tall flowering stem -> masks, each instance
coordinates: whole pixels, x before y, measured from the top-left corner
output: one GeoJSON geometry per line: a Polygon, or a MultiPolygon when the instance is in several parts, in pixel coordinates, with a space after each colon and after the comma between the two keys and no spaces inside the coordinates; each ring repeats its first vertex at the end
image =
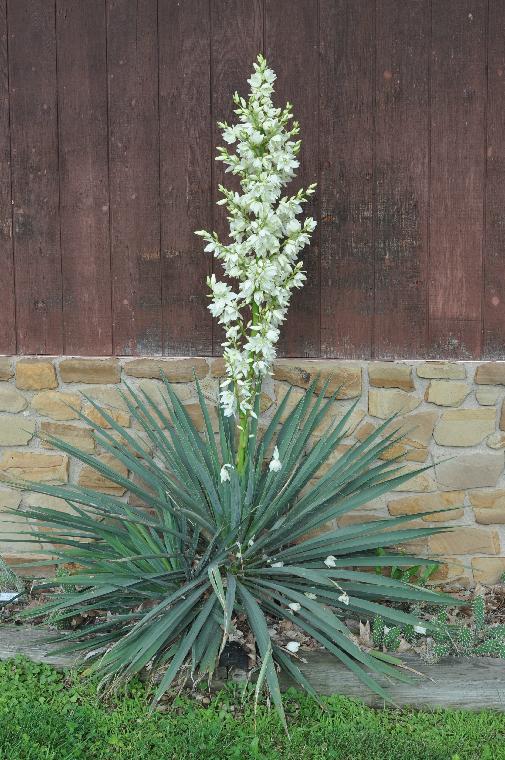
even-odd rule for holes
{"type": "Polygon", "coordinates": [[[270,373],[282,324],[285,319],[292,291],[303,286],[306,276],[298,257],[316,227],[315,219],[308,217],[302,223],[297,218],[308,199],[315,191],[315,183],[291,196],[282,196],[283,188],[295,177],[301,141],[297,139],[299,124],[292,120],[292,106],[288,102],[283,109],[274,106],[272,100],[276,75],[267,65],[265,58],[259,55],[254,65],[254,72],[249,80],[250,92],[247,100],[235,93],[233,98],[237,120],[236,124],[219,123],[225,143],[235,148],[219,147],[217,159],[225,164],[226,171],[239,177],[240,193],[219,185],[221,198],[217,203],[227,208],[230,243],[221,242],[216,232],[196,231],[206,242],[205,251],[213,254],[222,264],[226,280],[218,280],[213,273],[207,280],[211,293],[210,311],[225,328],[226,340],[222,343],[227,378],[221,383],[220,400],[225,416],[236,416],[239,432],[236,466],[240,473],[244,469],[251,419],[254,415],[255,398],[261,390],[263,378],[270,373]]]}

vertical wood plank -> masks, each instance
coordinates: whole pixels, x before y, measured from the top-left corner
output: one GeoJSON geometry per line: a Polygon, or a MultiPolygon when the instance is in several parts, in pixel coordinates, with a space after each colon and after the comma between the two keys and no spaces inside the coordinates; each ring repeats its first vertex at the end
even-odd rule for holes
{"type": "Polygon", "coordinates": [[[60,246],[57,123],[56,47],[54,2],[50,0],[9,0],[8,4],[12,177],[13,229],[16,300],[17,349],[20,354],[57,354],[63,352],[61,260],[60,246]]]}
{"type": "MultiPolygon", "coordinates": [[[[225,207],[215,205],[220,196],[218,190],[219,183],[239,191],[239,179],[225,172],[223,163],[215,161],[216,146],[224,144],[217,125],[219,121],[235,122],[237,118],[233,111],[234,107],[232,98],[235,91],[246,97],[249,87],[246,80],[252,75],[254,59],[263,49],[263,0],[250,0],[246,3],[238,3],[234,0],[214,0],[211,4],[211,44],[212,78],[211,82],[212,132],[212,225],[222,240],[228,240],[227,234],[229,229],[226,218],[227,214],[225,207]]],[[[224,331],[213,319],[213,354],[222,354],[221,344],[224,339],[224,331]]],[[[223,275],[220,263],[213,260],[213,268],[220,279],[223,275]]]]}
{"type": "Polygon", "coordinates": [[[487,130],[486,141],[485,227],[483,300],[483,356],[492,359],[503,359],[505,355],[505,160],[505,139],[504,134],[505,114],[505,5],[501,0],[490,0],[489,9],[487,130]]]}
{"type": "Polygon", "coordinates": [[[0,0],[0,174],[2,181],[0,185],[0,266],[2,274],[0,281],[0,354],[13,354],[16,350],[14,265],[13,260],[11,186],[9,91],[8,55],[7,6],[6,0],[0,0]]]}
{"type": "Polygon", "coordinates": [[[320,88],[321,219],[320,225],[321,261],[321,355],[330,358],[370,358],[373,314],[374,256],[372,214],[373,202],[374,95],[374,3],[364,0],[320,0],[321,69],[320,88]]]}
{"type": "Polygon", "coordinates": [[[196,229],[209,229],[211,225],[211,127],[210,98],[210,22],[209,0],[159,0],[160,110],[160,158],[163,327],[163,354],[210,355],[212,351],[212,319],[208,308],[206,277],[210,272],[210,261],[203,252],[202,240],[193,234],[196,229]]]}
{"type": "Polygon", "coordinates": [[[486,0],[432,0],[431,122],[430,263],[429,306],[429,355],[465,359],[480,355],[481,334],[482,242],[483,228],[485,79],[485,58],[486,0]]]}
{"type": "Polygon", "coordinates": [[[60,170],[61,225],[65,354],[108,355],[112,353],[111,293],[109,223],[106,46],[105,4],[103,0],[88,0],[84,3],[67,0],[57,0],[57,27],[60,170]]]}
{"type": "Polygon", "coordinates": [[[376,66],[375,173],[376,211],[375,228],[375,301],[373,355],[381,358],[418,357],[425,355],[427,334],[427,281],[428,231],[429,108],[430,0],[382,0],[378,8],[376,24],[377,43],[376,66]]]}
{"type": "Polygon", "coordinates": [[[157,0],[140,0],[136,4],[126,0],[107,0],[107,47],[109,102],[109,163],[110,185],[112,295],[114,354],[162,354],[161,272],[160,259],[158,78],[157,0]]]}
{"type": "MultiPolygon", "coordinates": [[[[298,175],[287,192],[295,190],[318,180],[319,170],[319,32],[318,0],[265,0],[265,55],[277,74],[276,91],[276,103],[282,105],[288,100],[293,103],[294,118],[300,122],[302,145],[298,175]]],[[[280,353],[286,356],[315,357],[320,355],[320,328],[321,324],[320,295],[319,229],[313,235],[311,245],[302,252],[307,279],[302,290],[294,293],[290,307],[288,318],[281,332],[280,353]]],[[[319,190],[305,207],[306,213],[319,221],[319,190]]]]}

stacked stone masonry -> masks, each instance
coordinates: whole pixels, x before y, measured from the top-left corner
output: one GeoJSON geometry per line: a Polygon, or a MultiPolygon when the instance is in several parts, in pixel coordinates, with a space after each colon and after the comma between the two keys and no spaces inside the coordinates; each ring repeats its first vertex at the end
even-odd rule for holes
{"type": "MultiPolygon", "coordinates": [[[[404,454],[406,468],[430,467],[390,494],[343,518],[339,525],[391,515],[412,515],[413,524],[449,524],[452,531],[417,542],[413,549],[424,555],[442,557],[445,563],[434,578],[439,582],[467,586],[498,582],[505,571],[505,362],[488,363],[433,361],[370,362],[278,360],[272,377],[265,383],[261,401],[262,416],[266,422],[289,387],[293,386],[287,413],[316,376],[319,388],[330,377],[328,395],[339,387],[338,400],[333,403],[333,418],[340,418],[353,404],[357,404],[349,420],[348,435],[333,457],[338,457],[352,442],[360,440],[395,412],[405,438],[386,452],[386,458],[404,454]]],[[[122,378],[160,403],[163,394],[160,369],[166,374],[197,425],[204,429],[192,375],[195,371],[210,403],[216,405],[219,379],[223,374],[223,359],[187,358],[161,359],[154,358],[118,359],[0,357],[0,480],[0,554],[15,567],[38,558],[32,544],[14,541],[26,526],[23,509],[40,503],[64,509],[61,501],[27,491],[18,492],[4,483],[10,477],[54,483],[77,482],[126,499],[125,491],[93,470],[52,449],[46,436],[54,435],[110,461],[110,455],[98,449],[92,431],[79,418],[80,411],[97,422],[105,422],[89,400],[94,400],[124,426],[131,428],[149,451],[149,443],[135,426],[119,391],[122,378]],[[15,517],[6,511],[15,508],[15,517]]],[[[123,466],[115,462],[122,475],[128,475],[123,466]]]]}

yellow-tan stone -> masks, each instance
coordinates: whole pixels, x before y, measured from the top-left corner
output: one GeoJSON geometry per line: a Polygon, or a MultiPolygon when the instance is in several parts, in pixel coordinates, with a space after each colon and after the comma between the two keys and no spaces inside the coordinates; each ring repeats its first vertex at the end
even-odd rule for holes
{"type": "Polygon", "coordinates": [[[274,363],[273,371],[275,380],[285,382],[301,388],[307,388],[313,380],[317,378],[316,387],[316,392],[320,391],[325,383],[330,380],[325,395],[330,396],[338,389],[340,389],[337,398],[342,399],[354,398],[360,396],[362,387],[361,366],[350,363],[337,363],[329,361],[305,362],[301,363],[297,360],[281,359],[274,363]]]}
{"type": "Polygon", "coordinates": [[[437,481],[440,486],[454,490],[483,487],[495,487],[504,469],[504,452],[483,453],[478,451],[451,458],[436,464],[436,475],[437,481]]]}
{"type": "Polygon", "coordinates": [[[412,369],[410,365],[394,362],[371,362],[368,367],[368,372],[370,385],[374,387],[391,388],[397,388],[406,391],[414,390],[414,385],[412,377],[412,369]]]}
{"type": "Polygon", "coordinates": [[[16,365],[16,376],[15,383],[18,388],[24,390],[36,390],[55,389],[58,385],[55,368],[52,362],[47,361],[29,360],[19,360],[16,365]]]}
{"type": "Polygon", "coordinates": [[[477,402],[482,405],[489,406],[496,404],[499,399],[504,395],[504,388],[497,386],[480,386],[476,388],[475,395],[477,402]]]}
{"type": "Polygon", "coordinates": [[[16,446],[27,445],[33,437],[36,429],[36,422],[34,418],[27,417],[17,414],[5,414],[0,417],[0,446],[16,446]]]}
{"type": "Polygon", "coordinates": [[[116,359],[103,359],[71,358],[60,361],[59,369],[61,380],[65,383],[83,383],[104,384],[119,383],[121,371],[119,363],[116,359]]]}
{"type": "Polygon", "coordinates": [[[43,391],[34,396],[31,403],[32,408],[41,415],[60,421],[76,419],[81,408],[81,398],[80,394],[61,391],[43,391]]]}
{"type": "Polygon", "coordinates": [[[472,568],[474,579],[477,583],[488,584],[495,584],[500,581],[505,572],[505,557],[473,557],[471,561],[472,568]]]}
{"type": "Polygon", "coordinates": [[[0,381],[7,381],[13,376],[14,372],[11,360],[7,357],[0,357],[0,381]]]}
{"type": "Polygon", "coordinates": [[[505,362],[488,362],[477,367],[475,374],[475,384],[501,385],[505,385],[505,362]]]}
{"type": "Polygon", "coordinates": [[[40,426],[41,442],[43,447],[52,449],[55,448],[50,442],[45,439],[45,436],[51,436],[59,439],[85,452],[89,453],[93,451],[95,447],[95,442],[91,430],[80,426],[43,420],[40,426]]]}
{"type": "Polygon", "coordinates": [[[430,361],[417,365],[416,370],[418,377],[425,379],[437,379],[458,380],[466,378],[466,369],[464,365],[459,363],[442,361],[430,361]]]}
{"type": "Polygon", "coordinates": [[[207,375],[209,368],[205,359],[197,358],[193,358],[179,359],[176,358],[172,359],[137,359],[129,361],[123,366],[126,374],[131,377],[160,379],[164,374],[169,382],[176,383],[187,383],[193,381],[195,374],[198,379],[201,379],[207,375]]]}
{"type": "Polygon", "coordinates": [[[430,512],[430,514],[423,517],[422,520],[433,522],[460,519],[464,513],[463,507],[465,495],[462,491],[450,491],[412,495],[414,496],[404,497],[388,501],[388,510],[391,516],[407,515],[411,514],[414,515],[425,512],[430,512]],[[448,507],[448,512],[444,509],[448,507]]]}
{"type": "MultiPolygon", "coordinates": [[[[126,488],[110,479],[90,466],[86,465],[81,470],[78,477],[78,484],[84,487],[96,490],[103,493],[120,496],[125,493],[126,488]]],[[[124,478],[128,476],[128,471],[125,465],[119,461],[110,454],[102,454],[97,457],[98,461],[115,471],[124,478]]]]}
{"type": "Polygon", "coordinates": [[[443,413],[434,431],[434,439],[440,445],[461,447],[475,445],[481,442],[495,430],[495,410],[491,408],[479,408],[477,409],[467,409],[449,410],[443,413]]]}
{"type": "Polygon", "coordinates": [[[430,536],[428,542],[429,549],[432,554],[440,554],[444,555],[451,554],[457,555],[472,554],[490,554],[495,555],[500,553],[500,543],[498,531],[486,530],[481,528],[469,527],[459,527],[447,532],[430,536]]]}
{"type": "Polygon", "coordinates": [[[0,412],[4,412],[4,411],[16,413],[26,409],[28,402],[24,395],[11,384],[0,382],[0,412]]]}
{"type": "Polygon", "coordinates": [[[471,390],[470,386],[463,382],[436,380],[430,382],[425,395],[425,400],[439,406],[446,406],[455,407],[460,406],[469,394],[471,390]]]}
{"type": "Polygon", "coordinates": [[[52,483],[66,483],[68,479],[68,456],[61,454],[53,454],[31,451],[6,451],[0,455],[0,475],[13,480],[32,481],[52,483]]]}
{"type": "Polygon", "coordinates": [[[386,419],[394,414],[411,412],[420,405],[421,399],[414,394],[395,389],[382,389],[370,388],[369,392],[368,409],[371,416],[383,419],[386,419]]]}

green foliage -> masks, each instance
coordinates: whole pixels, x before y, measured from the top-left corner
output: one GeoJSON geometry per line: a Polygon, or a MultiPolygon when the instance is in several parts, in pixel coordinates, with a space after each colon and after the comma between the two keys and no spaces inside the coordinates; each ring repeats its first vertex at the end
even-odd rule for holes
{"type": "MultiPolygon", "coordinates": [[[[419,564],[408,567],[400,567],[392,566],[387,573],[389,577],[408,583],[413,583],[424,586],[436,571],[438,567],[437,563],[433,564],[419,564]]],[[[385,572],[381,566],[376,566],[375,571],[378,574],[385,572]]],[[[376,550],[377,555],[380,556],[387,552],[382,548],[376,550]]]]}
{"type": "Polygon", "coordinates": [[[231,687],[213,697],[206,708],[195,700],[177,697],[168,712],[149,711],[146,707],[147,689],[136,681],[108,702],[97,699],[95,682],[84,682],[73,674],[65,675],[48,667],[21,660],[0,663],[0,760],[167,760],[301,760],[449,760],[505,760],[505,714],[492,711],[474,713],[461,710],[414,711],[408,710],[373,710],[356,701],[340,697],[323,697],[324,713],[313,700],[292,689],[284,695],[284,704],[291,732],[288,738],[273,714],[261,703],[255,712],[252,693],[242,694],[241,688],[231,687]]]}
{"type": "Polygon", "coordinates": [[[134,479],[122,475],[102,460],[50,435],[49,442],[128,491],[137,503],[76,485],[55,486],[37,483],[22,486],[66,500],[68,511],[35,506],[25,512],[40,528],[33,540],[54,545],[58,563],[79,569],[40,584],[39,589],[64,588],[40,610],[62,626],[70,618],[101,609],[103,617],[69,633],[61,632],[62,650],[88,652],[90,669],[110,688],[125,683],[149,665],[151,673],[163,672],[153,701],[189,677],[195,680],[212,678],[221,653],[241,612],[254,636],[261,665],[261,676],[284,722],[284,715],[276,667],[287,671],[301,687],[314,694],[292,656],[270,639],[268,617],[294,622],[343,663],[380,696],[388,700],[388,694],[370,675],[370,671],[401,680],[410,680],[405,672],[361,649],[352,640],[345,619],[381,616],[388,626],[415,625],[418,618],[382,601],[446,604],[451,598],[398,579],[365,571],[369,569],[433,564],[388,548],[445,529],[439,527],[405,528],[409,515],[319,532],[320,528],[410,479],[415,473],[404,473],[398,463],[377,459],[398,438],[387,420],[365,440],[355,444],[323,472],[315,487],[306,488],[347,434],[346,426],[353,407],[309,448],[314,431],[322,425],[335,398],[325,398],[327,383],[317,396],[314,382],[277,430],[290,394],[285,397],[265,431],[259,436],[257,418],[253,420],[244,468],[240,474],[233,465],[237,456],[235,422],[218,410],[219,430],[215,437],[207,404],[197,382],[205,432],[201,435],[167,381],[165,405],[160,409],[148,396],[128,387],[123,398],[138,430],[143,431],[155,453],[147,450],[139,439],[89,398],[110,428],[103,428],[84,415],[79,416],[94,430],[98,446],[122,463],[134,479]],[[274,442],[279,452],[280,470],[269,470],[264,461],[274,442]]]}
{"type": "Polygon", "coordinates": [[[435,643],[432,653],[432,658],[436,660],[449,655],[470,656],[491,656],[505,658],[505,625],[487,625],[485,618],[485,603],[483,597],[477,596],[472,603],[473,621],[472,625],[454,624],[449,624],[447,613],[442,611],[436,618],[436,628],[433,636],[435,643]]]}
{"type": "Polygon", "coordinates": [[[0,557],[0,592],[7,592],[16,591],[21,594],[24,590],[24,584],[23,582],[0,557]]]}

